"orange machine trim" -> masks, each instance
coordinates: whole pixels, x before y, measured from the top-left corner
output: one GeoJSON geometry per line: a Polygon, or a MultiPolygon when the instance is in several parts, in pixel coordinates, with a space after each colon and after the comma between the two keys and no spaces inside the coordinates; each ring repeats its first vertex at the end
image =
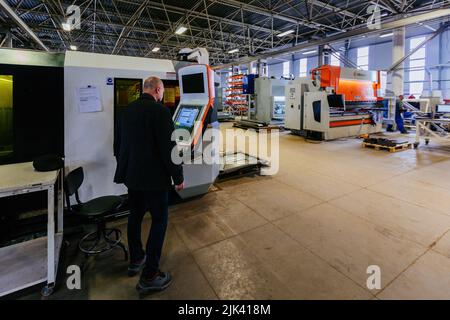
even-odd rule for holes
{"type": "Polygon", "coordinates": [[[196,146],[201,134],[203,134],[203,124],[206,119],[207,116],[214,103],[214,98],[211,98],[212,94],[212,89],[214,86],[213,82],[211,87],[211,75],[210,75],[212,70],[209,65],[205,65],[207,68],[207,77],[208,83],[209,99],[206,111],[205,112],[199,126],[199,129],[194,137],[192,144],[194,146],[196,146]]]}
{"type": "Polygon", "coordinates": [[[337,66],[325,65],[312,70],[312,79],[316,80],[316,73],[320,71],[320,87],[325,88],[330,87],[334,89],[335,93],[344,95],[346,101],[378,101],[378,90],[380,87],[380,71],[377,72],[377,81],[350,79],[345,79],[341,77],[341,67],[337,66]]]}
{"type": "Polygon", "coordinates": [[[356,120],[348,120],[334,121],[330,121],[329,126],[330,128],[341,127],[358,125],[365,124],[371,124],[373,120],[369,119],[362,119],[364,120],[358,119],[354,119],[356,120]]]}

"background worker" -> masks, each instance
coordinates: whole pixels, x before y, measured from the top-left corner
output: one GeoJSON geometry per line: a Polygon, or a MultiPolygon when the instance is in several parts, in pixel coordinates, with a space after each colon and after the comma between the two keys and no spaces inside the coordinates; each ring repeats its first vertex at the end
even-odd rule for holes
{"type": "MultiPolygon", "coordinates": [[[[404,121],[403,114],[405,111],[405,109],[403,105],[404,96],[403,95],[399,95],[397,101],[396,100],[395,113],[395,119],[397,130],[399,130],[402,134],[406,134],[409,132],[405,129],[404,125],[404,121]]],[[[389,132],[394,132],[393,125],[389,123],[386,130],[389,132]]]]}

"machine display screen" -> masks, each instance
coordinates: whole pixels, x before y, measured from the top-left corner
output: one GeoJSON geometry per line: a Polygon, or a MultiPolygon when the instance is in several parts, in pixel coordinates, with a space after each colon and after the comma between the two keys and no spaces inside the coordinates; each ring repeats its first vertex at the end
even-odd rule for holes
{"type": "Polygon", "coordinates": [[[337,108],[341,109],[345,108],[345,105],[344,96],[340,94],[331,94],[333,95],[328,95],[327,97],[329,105],[332,108],[337,108]]]}
{"type": "Polygon", "coordinates": [[[183,75],[182,77],[183,93],[187,94],[198,93],[205,93],[204,84],[204,74],[202,73],[195,73],[197,74],[193,74],[183,75]]]}
{"type": "Polygon", "coordinates": [[[175,129],[185,129],[192,133],[193,128],[201,110],[202,106],[180,106],[179,111],[177,114],[175,121],[175,129]]]}
{"type": "Polygon", "coordinates": [[[437,105],[436,112],[439,113],[450,113],[450,105],[437,105]]]}

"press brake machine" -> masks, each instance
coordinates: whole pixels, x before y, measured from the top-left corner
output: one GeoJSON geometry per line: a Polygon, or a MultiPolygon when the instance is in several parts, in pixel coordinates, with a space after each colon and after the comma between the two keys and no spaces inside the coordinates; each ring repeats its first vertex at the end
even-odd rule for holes
{"type": "Polygon", "coordinates": [[[327,65],[312,70],[312,78],[301,78],[290,81],[286,87],[286,118],[285,127],[295,133],[306,132],[308,136],[321,140],[327,140],[380,132],[382,128],[382,109],[380,103],[381,76],[379,71],[368,71],[327,65]]]}

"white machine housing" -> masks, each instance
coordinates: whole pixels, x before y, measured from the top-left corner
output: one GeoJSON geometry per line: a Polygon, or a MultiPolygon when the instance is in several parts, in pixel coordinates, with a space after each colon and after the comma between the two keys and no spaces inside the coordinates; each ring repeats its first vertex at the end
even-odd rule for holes
{"type": "Polygon", "coordinates": [[[255,79],[255,112],[249,119],[270,124],[274,122],[283,122],[285,118],[285,87],[289,80],[281,79],[276,79],[265,77],[260,77],[255,79]]]}
{"type": "Polygon", "coordinates": [[[113,183],[116,167],[116,161],[113,151],[114,127],[114,78],[129,78],[143,80],[150,76],[156,76],[164,80],[176,80],[176,62],[167,60],[89,53],[74,51],[67,51],[65,55],[64,70],[64,131],[65,161],[67,173],[81,165],[85,170],[85,178],[80,190],[80,201],[87,201],[92,198],[114,194],[119,195],[127,194],[127,188],[122,184],[113,183]],[[102,111],[85,113],[79,111],[77,96],[77,89],[89,85],[98,89],[101,103],[102,111]],[[107,79],[113,79],[112,84],[107,79]]]}
{"type": "Polygon", "coordinates": [[[289,129],[299,131],[303,130],[303,119],[304,113],[302,107],[304,103],[304,97],[305,93],[310,92],[318,92],[319,88],[307,77],[302,77],[297,79],[288,81],[285,88],[285,127],[289,129]]]}

